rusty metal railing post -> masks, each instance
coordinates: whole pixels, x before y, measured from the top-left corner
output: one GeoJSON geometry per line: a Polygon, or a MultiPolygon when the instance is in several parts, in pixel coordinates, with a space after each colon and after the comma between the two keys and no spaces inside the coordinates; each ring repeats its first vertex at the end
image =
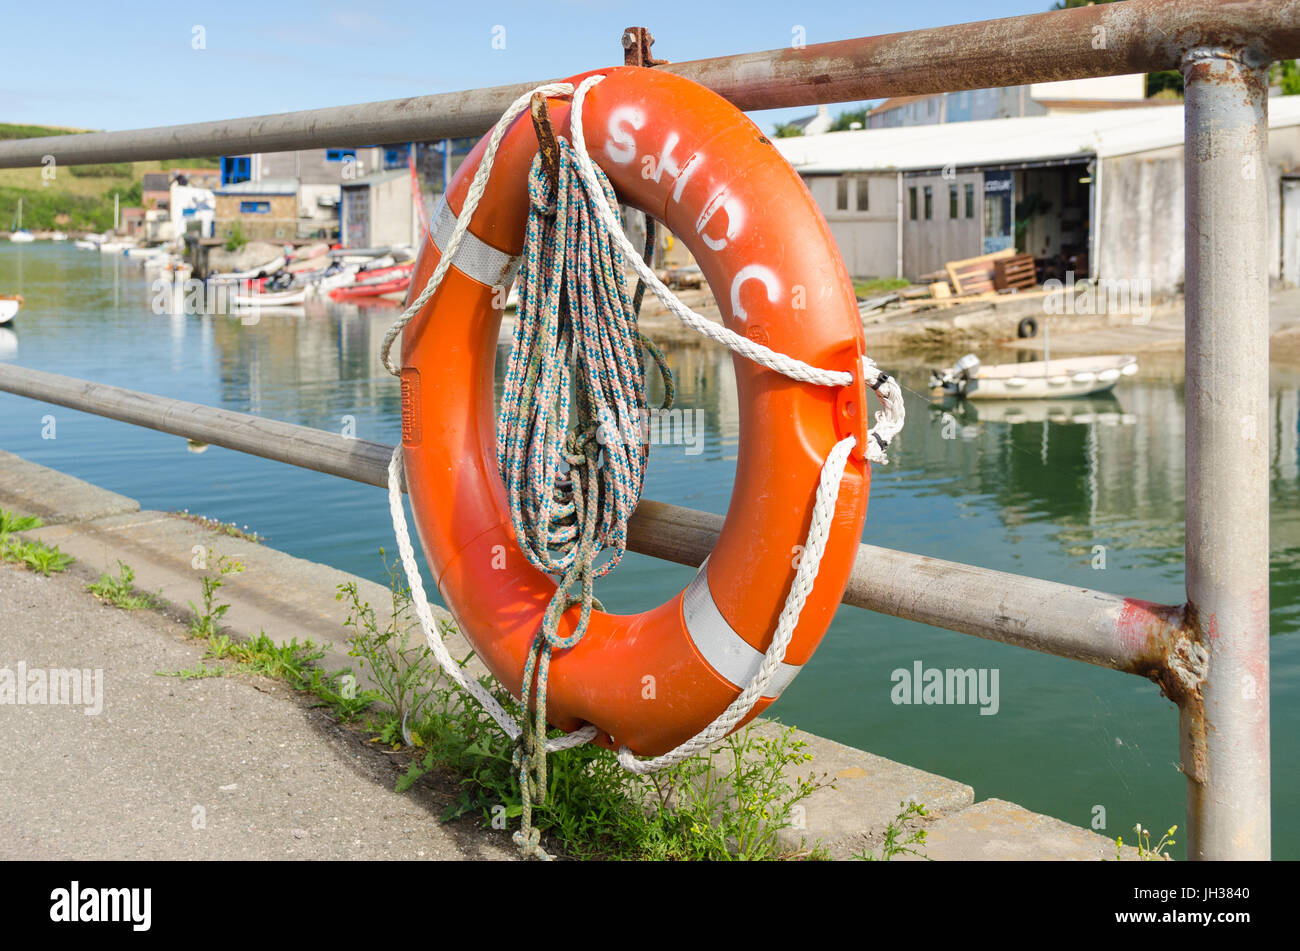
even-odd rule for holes
{"type": "Polygon", "coordinates": [[[1269,595],[1269,498],[1267,464],[1267,430],[1269,334],[1267,252],[1267,57],[1250,49],[1200,46],[1184,55],[1186,195],[1186,577],[1189,623],[1208,655],[1208,679],[1180,703],[1181,763],[1187,782],[1188,856],[1195,859],[1268,859],[1270,852],[1269,595]]]}

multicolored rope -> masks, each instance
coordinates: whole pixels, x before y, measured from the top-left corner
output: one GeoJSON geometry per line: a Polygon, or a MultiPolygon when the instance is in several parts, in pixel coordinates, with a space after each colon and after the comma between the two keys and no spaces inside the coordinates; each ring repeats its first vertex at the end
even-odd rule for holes
{"type": "MultiPolygon", "coordinates": [[[[544,802],[546,787],[547,680],[553,651],[574,647],[585,635],[594,604],[594,581],[618,565],[627,547],[627,522],[639,502],[649,453],[643,429],[648,412],[642,350],[648,351],[663,376],[666,396],[662,409],[671,408],[675,389],[663,353],[637,329],[637,315],[645,287],[641,281],[631,296],[624,283],[624,258],[601,219],[597,203],[604,202],[617,213],[616,193],[602,171],[599,176],[600,193],[593,193],[578,172],[570,143],[560,138],[556,180],[553,185],[539,154],[533,161],[528,180],[530,203],[519,282],[518,308],[496,432],[497,464],[507,492],[514,533],[531,565],[560,579],[526,660],[520,696],[527,711],[512,759],[519,776],[523,813],[515,841],[526,854],[549,859],[531,822],[533,805],[544,802]],[[560,620],[574,603],[582,607],[571,633],[560,636],[560,620]]],[[[647,256],[653,245],[653,223],[647,218],[647,256]]]]}

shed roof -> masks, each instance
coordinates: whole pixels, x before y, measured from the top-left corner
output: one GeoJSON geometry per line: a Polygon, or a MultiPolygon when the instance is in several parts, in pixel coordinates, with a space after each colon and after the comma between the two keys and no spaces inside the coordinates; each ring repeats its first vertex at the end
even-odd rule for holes
{"type": "Polygon", "coordinates": [[[257,181],[246,181],[224,186],[216,192],[220,195],[282,195],[286,194],[297,195],[299,184],[296,179],[266,179],[257,181]]]}
{"type": "MultiPolygon", "coordinates": [[[[871,129],[774,139],[777,148],[801,174],[826,174],[856,171],[890,171],[937,168],[947,166],[965,167],[1038,161],[1089,154],[1104,158],[1182,145],[1184,126],[1184,107],[1158,106],[938,124],[871,129]]],[[[1269,124],[1271,128],[1300,125],[1300,96],[1269,98],[1269,124]]]]}
{"type": "Polygon", "coordinates": [[[402,169],[384,170],[373,172],[357,179],[341,182],[341,188],[347,188],[366,187],[400,178],[409,178],[410,174],[409,169],[403,168],[402,169]]]}

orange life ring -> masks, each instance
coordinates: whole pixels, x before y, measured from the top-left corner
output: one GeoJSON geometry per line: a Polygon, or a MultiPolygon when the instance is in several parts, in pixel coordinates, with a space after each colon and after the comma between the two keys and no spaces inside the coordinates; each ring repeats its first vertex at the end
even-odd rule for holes
{"type": "MultiPolygon", "coordinates": [[[[778,675],[749,717],[767,707],[815,652],[843,595],[860,539],[869,489],[862,327],[851,283],[828,227],[800,177],[752,122],[722,97],[684,78],[647,68],[609,68],[584,100],[583,125],[589,154],[608,176],[622,201],[662,221],[694,254],[718,301],[727,327],[773,349],[821,368],[852,373],[854,384],[839,388],[800,383],[737,356],[735,363],[741,432],[732,501],[716,547],[690,586],[665,604],[635,616],[594,612],[583,640],[552,658],[548,690],[548,719],[566,732],[594,724],[599,745],[658,756],[707,727],[753,677],[776,628],[809,526],[819,474],[830,448],[851,433],[858,441],[844,474],[825,555],[778,675]]],[[[493,378],[504,299],[525,237],[528,170],[539,144],[525,112],[504,135],[479,205],[443,283],[403,332],[401,371],[402,437],[405,474],[419,536],[443,599],[476,652],[497,679],[518,696],[527,654],[555,588],[554,580],[532,567],[516,541],[495,454],[493,378]]],[[[464,161],[437,210],[417,264],[411,292],[424,287],[441,257],[486,146],[486,136],[464,161]]],[[[556,134],[569,136],[569,102],[559,98],[547,101],[556,134]]],[[[575,605],[562,619],[559,635],[571,633],[579,610],[575,605]]]]}

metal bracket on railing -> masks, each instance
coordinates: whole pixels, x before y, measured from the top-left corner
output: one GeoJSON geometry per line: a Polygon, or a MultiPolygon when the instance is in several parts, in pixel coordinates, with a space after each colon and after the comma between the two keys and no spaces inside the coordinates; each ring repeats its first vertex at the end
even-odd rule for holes
{"type": "Polygon", "coordinates": [[[530,114],[538,142],[544,168],[553,191],[558,187],[559,146],[554,133],[545,97],[540,93],[535,93],[530,102],[530,114]]]}
{"type": "Polygon", "coordinates": [[[668,64],[669,60],[653,58],[651,48],[654,42],[654,37],[646,27],[629,27],[622,33],[622,44],[624,48],[624,65],[650,67],[668,64]]]}

